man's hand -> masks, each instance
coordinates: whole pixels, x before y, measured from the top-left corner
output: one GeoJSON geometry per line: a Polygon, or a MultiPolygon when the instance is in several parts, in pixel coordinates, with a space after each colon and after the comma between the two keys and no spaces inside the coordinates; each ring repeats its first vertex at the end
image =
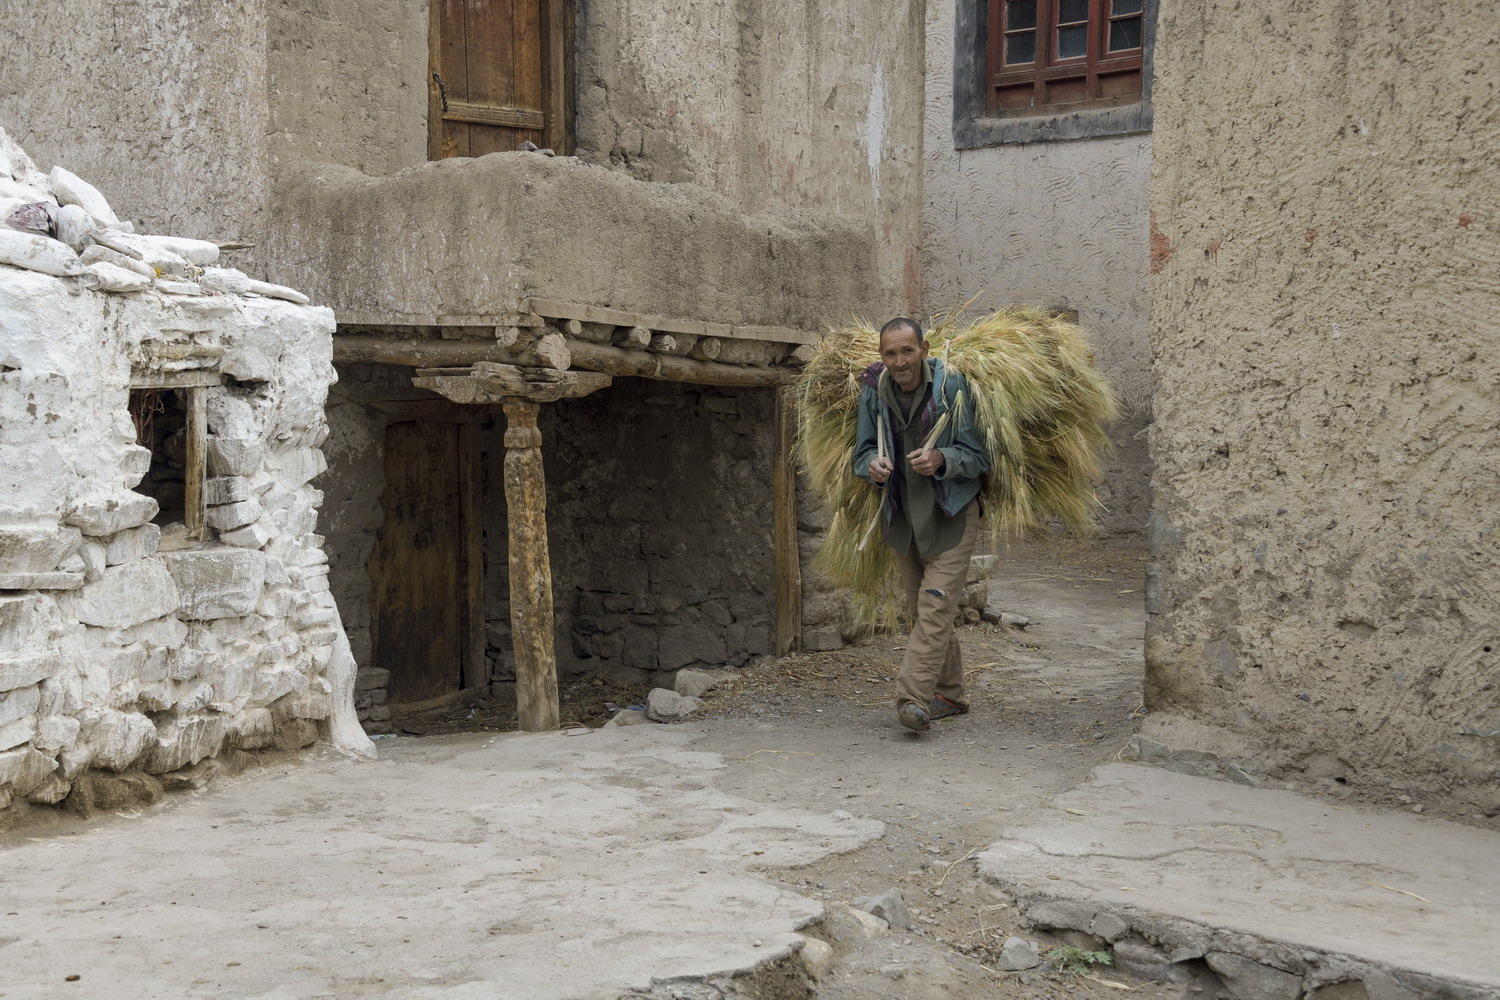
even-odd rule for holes
{"type": "Polygon", "coordinates": [[[885,457],[876,457],[871,462],[868,468],[868,476],[875,484],[883,484],[888,481],[894,470],[894,466],[891,460],[885,457]]]}
{"type": "Polygon", "coordinates": [[[935,476],[942,470],[945,464],[945,458],[939,449],[919,449],[909,453],[906,457],[908,462],[913,470],[922,475],[935,476]]]}

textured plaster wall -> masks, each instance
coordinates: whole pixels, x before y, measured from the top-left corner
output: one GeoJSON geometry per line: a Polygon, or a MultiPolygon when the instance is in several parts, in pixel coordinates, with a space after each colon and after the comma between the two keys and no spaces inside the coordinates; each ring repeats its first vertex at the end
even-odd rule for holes
{"type": "Polygon", "coordinates": [[[728,196],[745,211],[816,209],[858,219],[875,230],[882,270],[891,292],[865,308],[878,311],[918,302],[917,258],[920,179],[923,0],[847,0],[832,4],[811,4],[797,0],[719,0],[690,4],[591,0],[581,6],[577,39],[577,153],[587,161],[612,164],[641,179],[697,183],[728,196]]]}
{"type": "Polygon", "coordinates": [[[44,169],[59,162],[93,182],[117,204],[128,207],[144,231],[220,239],[261,240],[268,194],[265,16],[263,0],[224,0],[196,5],[169,0],[12,0],[0,6],[0,36],[8,40],[0,69],[0,123],[44,169]]]}
{"type": "Polygon", "coordinates": [[[1500,37],[1489,3],[1446,3],[1438,26],[1427,11],[1393,0],[1198,4],[1163,0],[1158,44],[1152,250],[1156,477],[1147,653],[1149,704],[1264,738],[1298,755],[1320,750],[1344,758],[1355,782],[1421,785],[1493,814],[1500,806],[1500,515],[1500,365],[1496,359],[1500,261],[1493,196],[1500,187],[1500,121],[1494,56],[1500,37]]]}
{"type": "Polygon", "coordinates": [[[953,139],[954,0],[932,0],[928,3],[922,240],[923,308],[927,314],[942,313],[975,297],[976,310],[1020,302],[1073,308],[1096,342],[1100,366],[1111,376],[1125,406],[1126,418],[1115,428],[1116,454],[1106,470],[1102,496],[1110,510],[1103,523],[1108,531],[1142,531],[1147,518],[1150,465],[1143,435],[1151,413],[1150,349],[1148,337],[1148,185],[1152,138],[1144,134],[955,150],[953,139]]]}

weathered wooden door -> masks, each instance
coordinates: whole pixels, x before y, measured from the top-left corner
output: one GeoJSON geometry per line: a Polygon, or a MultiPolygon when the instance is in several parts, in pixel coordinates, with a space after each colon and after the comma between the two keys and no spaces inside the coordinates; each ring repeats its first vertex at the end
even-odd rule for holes
{"type": "Polygon", "coordinates": [[[464,503],[462,499],[461,430],[458,424],[421,421],[388,423],[385,434],[384,519],[371,562],[373,593],[372,607],[373,657],[375,666],[389,670],[388,697],[391,703],[410,704],[457,692],[461,688],[465,648],[466,584],[464,503]]]}
{"type": "Polygon", "coordinates": [[[432,0],[429,157],[478,156],[491,152],[517,150],[524,140],[565,153],[570,152],[566,123],[566,0],[432,0]]]}

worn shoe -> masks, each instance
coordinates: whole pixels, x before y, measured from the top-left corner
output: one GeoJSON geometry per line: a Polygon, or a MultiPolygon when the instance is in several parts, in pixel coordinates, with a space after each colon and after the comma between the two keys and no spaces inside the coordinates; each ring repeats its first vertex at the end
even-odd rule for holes
{"type": "Polygon", "coordinates": [[[909,702],[902,705],[898,711],[898,720],[902,726],[914,731],[922,732],[930,729],[930,718],[928,712],[916,703],[909,702]]]}
{"type": "Polygon", "coordinates": [[[970,708],[967,704],[953,701],[937,693],[931,700],[928,711],[930,721],[937,721],[944,718],[967,714],[970,708]]]}

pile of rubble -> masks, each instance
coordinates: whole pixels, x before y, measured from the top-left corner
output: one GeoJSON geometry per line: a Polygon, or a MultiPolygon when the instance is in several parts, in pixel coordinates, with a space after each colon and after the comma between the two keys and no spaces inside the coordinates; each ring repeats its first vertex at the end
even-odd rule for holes
{"type": "Polygon", "coordinates": [[[0,811],[21,800],[89,808],[100,789],[127,785],[148,799],[160,791],[161,779],[228,750],[305,746],[321,735],[352,751],[371,749],[352,714],[353,661],[326,581],[327,560],[315,530],[320,493],[309,482],[323,470],[324,402],[331,381],[331,311],[308,306],[302,294],[216,265],[222,248],[208,241],[140,233],[116,215],[99,191],[59,166],[46,175],[0,130],[0,811]]]}

